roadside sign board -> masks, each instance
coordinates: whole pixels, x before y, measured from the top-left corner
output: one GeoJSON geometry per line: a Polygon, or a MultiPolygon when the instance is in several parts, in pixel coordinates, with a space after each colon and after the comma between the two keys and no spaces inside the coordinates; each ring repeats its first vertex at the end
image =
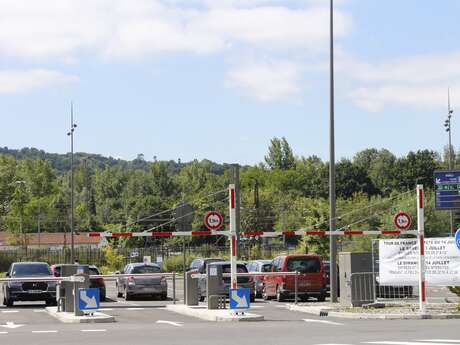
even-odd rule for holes
{"type": "Polygon", "coordinates": [[[217,230],[221,228],[223,224],[223,217],[220,212],[216,211],[210,211],[205,214],[204,221],[205,226],[210,230],[217,230]]]}
{"type": "Polygon", "coordinates": [[[230,301],[230,309],[238,310],[241,309],[249,309],[250,307],[250,289],[248,288],[237,288],[235,289],[230,289],[229,299],[230,301]]]}
{"type": "Polygon", "coordinates": [[[458,249],[460,250],[460,230],[459,228],[456,232],[455,237],[455,242],[458,249]]]}
{"type": "Polygon", "coordinates": [[[412,223],[412,222],[411,218],[409,214],[405,212],[398,212],[394,217],[394,224],[397,228],[401,230],[405,230],[409,229],[412,223]]]}
{"type": "Polygon", "coordinates": [[[460,170],[451,170],[449,171],[435,171],[434,177],[435,193],[435,208],[438,210],[445,210],[460,209],[460,170]]]}
{"type": "Polygon", "coordinates": [[[143,262],[146,266],[147,265],[151,264],[151,256],[144,256],[143,258],[143,262]]]}
{"type": "Polygon", "coordinates": [[[79,309],[82,311],[86,311],[88,310],[93,311],[99,309],[100,305],[100,292],[98,288],[82,288],[78,289],[78,297],[79,309]]]}
{"type": "Polygon", "coordinates": [[[137,251],[131,251],[130,253],[130,257],[133,258],[139,257],[139,252],[137,251]]]}

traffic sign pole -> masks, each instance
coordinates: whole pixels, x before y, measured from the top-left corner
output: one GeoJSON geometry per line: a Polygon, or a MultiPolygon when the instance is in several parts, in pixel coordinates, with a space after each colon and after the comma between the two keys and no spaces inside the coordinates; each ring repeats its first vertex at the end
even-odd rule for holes
{"type": "Polygon", "coordinates": [[[418,228],[419,250],[419,305],[420,311],[423,315],[426,311],[426,295],[425,272],[425,260],[424,253],[425,249],[424,240],[424,222],[423,185],[417,185],[417,218],[418,228]]]}
{"type": "Polygon", "coordinates": [[[230,229],[230,252],[231,274],[231,288],[236,290],[237,286],[237,262],[236,264],[237,259],[236,228],[236,192],[234,184],[229,184],[229,207],[230,229]]]}

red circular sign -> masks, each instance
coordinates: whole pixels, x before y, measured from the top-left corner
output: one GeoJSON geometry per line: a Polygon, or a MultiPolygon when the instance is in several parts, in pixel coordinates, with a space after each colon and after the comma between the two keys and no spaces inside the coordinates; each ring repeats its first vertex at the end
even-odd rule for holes
{"type": "Polygon", "coordinates": [[[401,230],[405,230],[409,229],[412,223],[412,222],[411,218],[409,214],[405,212],[400,212],[395,215],[393,220],[394,224],[397,228],[401,230]]]}
{"type": "Polygon", "coordinates": [[[204,221],[205,226],[210,230],[217,230],[221,228],[223,224],[223,218],[220,212],[216,211],[210,211],[205,214],[204,221]]]}

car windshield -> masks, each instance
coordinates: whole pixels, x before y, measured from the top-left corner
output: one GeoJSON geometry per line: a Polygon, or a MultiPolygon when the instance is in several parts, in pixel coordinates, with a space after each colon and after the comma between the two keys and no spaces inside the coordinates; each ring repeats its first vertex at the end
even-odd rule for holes
{"type": "Polygon", "coordinates": [[[51,275],[50,267],[46,264],[22,264],[20,265],[14,265],[12,273],[12,276],[18,277],[19,276],[47,276],[51,275]]]}
{"type": "Polygon", "coordinates": [[[133,274],[138,274],[155,273],[159,273],[161,269],[155,266],[137,266],[136,268],[135,266],[131,272],[133,274]]]}
{"type": "MultiPolygon", "coordinates": [[[[248,272],[246,266],[242,265],[238,265],[237,268],[237,272],[240,273],[246,273],[248,272]]],[[[229,265],[222,265],[222,272],[225,273],[231,273],[231,266],[229,265]]]]}
{"type": "Polygon", "coordinates": [[[264,264],[262,267],[262,272],[270,272],[272,268],[272,264],[264,264]]]}
{"type": "Polygon", "coordinates": [[[293,258],[288,260],[288,271],[292,272],[297,271],[303,273],[319,273],[321,269],[320,261],[318,259],[314,258],[293,258]]]}
{"type": "Polygon", "coordinates": [[[100,274],[98,270],[96,269],[98,268],[89,268],[89,271],[90,275],[98,275],[100,274]]]}

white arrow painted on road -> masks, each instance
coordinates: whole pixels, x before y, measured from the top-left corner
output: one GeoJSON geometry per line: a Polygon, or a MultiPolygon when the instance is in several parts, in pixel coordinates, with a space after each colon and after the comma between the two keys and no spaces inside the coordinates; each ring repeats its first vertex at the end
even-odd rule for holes
{"type": "Polygon", "coordinates": [[[21,324],[16,324],[13,322],[6,322],[6,324],[4,325],[0,325],[2,327],[6,328],[13,329],[25,326],[21,324]]]}
{"type": "Polygon", "coordinates": [[[161,320],[156,321],[157,324],[167,324],[172,325],[177,327],[181,327],[183,326],[182,322],[177,322],[161,320]]]}
{"type": "Polygon", "coordinates": [[[95,297],[89,298],[87,295],[85,290],[80,290],[80,299],[84,301],[86,304],[86,308],[90,309],[97,308],[97,302],[95,297]]]}
{"type": "Polygon", "coordinates": [[[241,297],[239,297],[237,292],[238,291],[234,290],[232,292],[232,299],[236,301],[237,303],[237,308],[248,308],[248,303],[245,295],[244,295],[241,297]]]}
{"type": "Polygon", "coordinates": [[[323,323],[325,324],[336,325],[340,326],[345,325],[344,324],[336,322],[324,320],[308,319],[304,319],[302,320],[306,322],[317,323],[323,323]]]}

